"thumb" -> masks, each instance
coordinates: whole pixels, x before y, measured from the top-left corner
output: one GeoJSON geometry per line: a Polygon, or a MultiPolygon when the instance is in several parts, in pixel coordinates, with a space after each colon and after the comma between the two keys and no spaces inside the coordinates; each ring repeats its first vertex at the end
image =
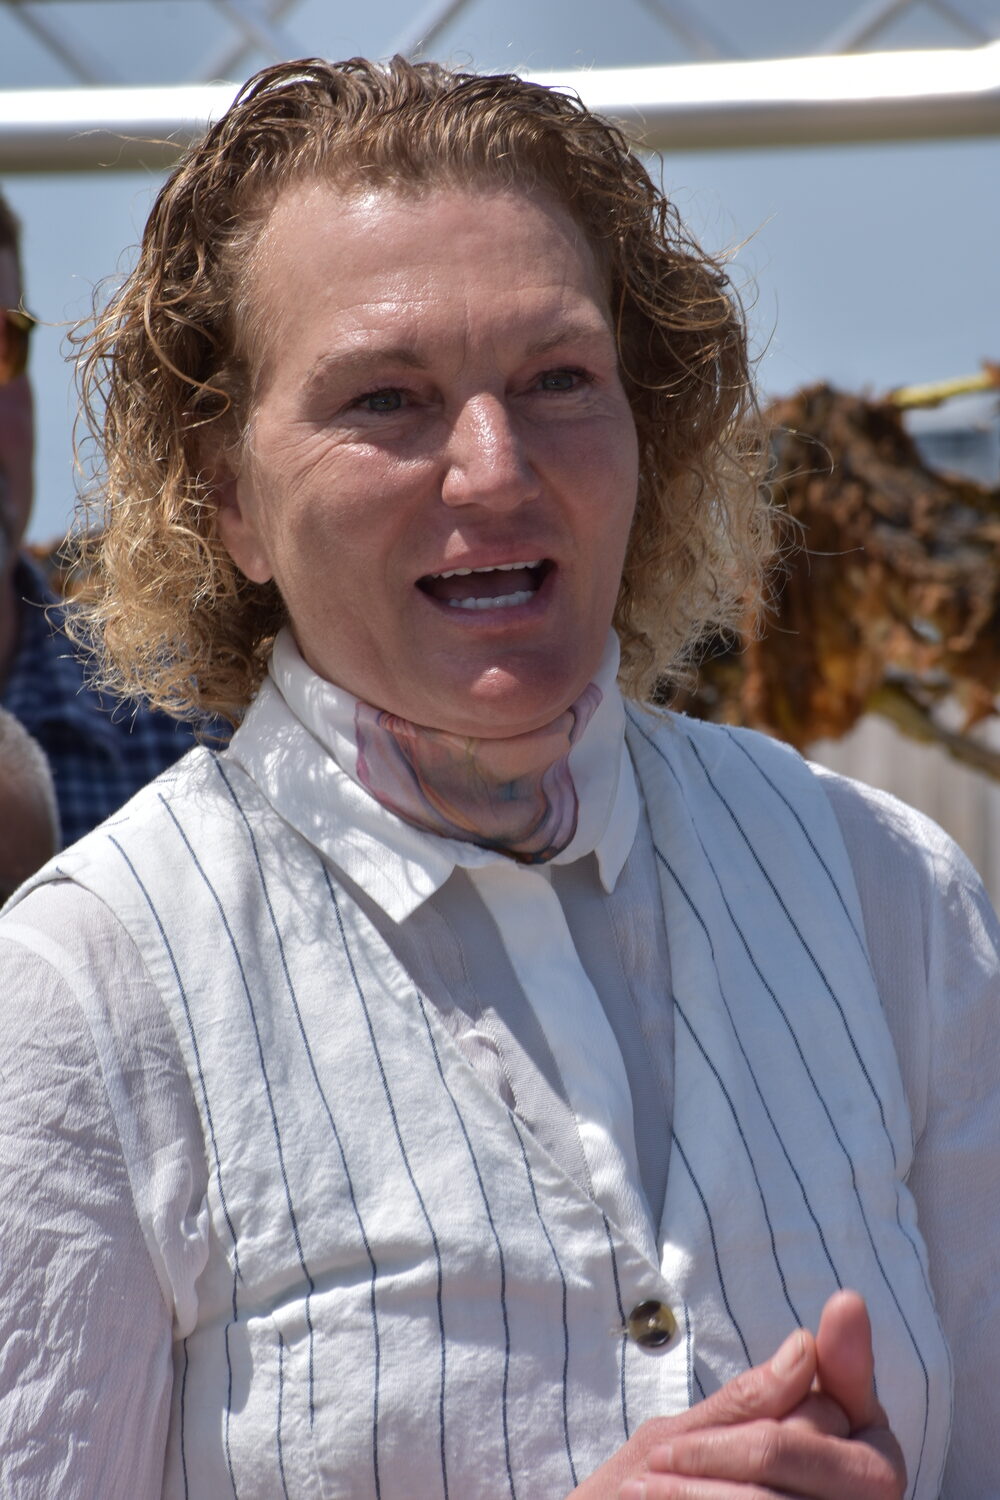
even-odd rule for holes
{"type": "Polygon", "coordinates": [[[885,1419],[875,1395],[874,1384],[874,1362],[871,1327],[865,1303],[858,1293],[846,1290],[837,1293],[827,1301],[822,1313],[816,1337],[818,1384],[823,1393],[839,1404],[848,1419],[853,1432],[885,1419]]]}

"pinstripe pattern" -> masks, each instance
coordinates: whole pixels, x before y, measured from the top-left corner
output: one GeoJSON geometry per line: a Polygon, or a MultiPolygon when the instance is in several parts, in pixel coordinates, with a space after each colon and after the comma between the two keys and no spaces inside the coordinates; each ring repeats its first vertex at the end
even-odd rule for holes
{"type": "MultiPolygon", "coordinates": [[[[381,1345],[375,1294],[377,1267],[359,1207],[354,1184],[348,1165],[339,1131],[328,1098],[318,1075],[314,1053],[307,1034],[295,989],[289,970],[284,943],[276,918],[253,829],[234,787],[221,762],[216,760],[214,764],[229,797],[239,814],[251,849],[277,950],[280,956],[281,967],[299,1035],[307,1058],[310,1073],[334,1140],[347,1185],[350,1201],[370,1268],[373,1366],[372,1464],[375,1496],[381,1495],[378,1447],[379,1380],[381,1359],[381,1345]]],[[[312,1365],[310,1361],[310,1421],[314,1421],[314,1404],[312,1398],[312,1365]]]]}
{"type": "Polygon", "coordinates": [[[576,1487],[579,1481],[573,1457],[569,1428],[569,1386],[568,1381],[569,1359],[569,1328],[567,1314],[567,1285],[565,1276],[557,1251],[545,1224],[522,1134],[516,1116],[512,1113],[510,1119],[518,1142],[525,1171],[530,1185],[533,1205],[550,1251],[560,1281],[562,1309],[563,1343],[562,1411],[564,1440],[572,1485],[576,1487]]]}
{"type": "MultiPolygon", "coordinates": [[[[919,1482],[926,1442],[930,1397],[929,1373],[922,1350],[885,1267],[857,1181],[856,1164],[841,1134],[825,1096],[808,1062],[794,1027],[771,985],[765,980],[745,933],[737,921],[727,900],[723,894],[727,912],[755,971],[767,990],[795,1046],[799,1059],[849,1170],[851,1187],[863,1226],[883,1284],[895,1306],[919,1364],[924,1384],[921,1435],[916,1467],[910,1479],[914,1493],[919,1482]]],[[[761,875],[774,896],[796,939],[800,943],[836,1010],[863,1079],[876,1105],[884,1136],[892,1154],[894,1169],[899,1170],[896,1149],[888,1130],[884,1106],[849,1025],[841,1002],[812,948],[803,935],[758,852],[751,842],[739,818],[708,769],[705,758],[689,737],[690,748],[708,784],[734,825],[761,875]]],[[[742,1345],[744,1336],[733,1320],[742,1345]]],[[[723,1288],[723,1297],[728,1313],[729,1305],[723,1288]]]]}
{"type": "Polygon", "coordinates": [[[224,1409],[224,1448],[228,1475],[234,1499],[238,1500],[239,1495],[235,1473],[231,1437],[231,1419],[233,1404],[233,1366],[230,1339],[233,1328],[237,1322],[235,1318],[226,1324],[224,1330],[224,1339],[227,1379],[225,1408],[224,1409]]]}
{"type": "MultiPolygon", "coordinates": [[[[154,922],[158,937],[164,948],[182,1005],[195,1064],[201,1103],[212,1155],[219,1198],[232,1249],[233,1272],[232,1277],[231,1324],[238,1320],[237,1290],[241,1276],[237,1235],[226,1199],[222,1175],[221,1158],[203,1066],[189,998],[182,980],[173,949],[165,931],[161,918],[147,888],[129,856],[116,838],[111,834],[109,842],[123,860],[143,899],[154,922]]],[[[228,1416],[232,1402],[232,1369],[229,1345],[229,1327],[227,1323],[224,1334],[227,1378],[227,1388],[224,1442],[228,1476],[233,1495],[238,1496],[229,1439],[228,1416]]],[[[181,1394],[181,1430],[185,1427],[185,1404],[187,1393],[188,1343],[184,1340],[184,1377],[181,1394]]],[[[185,1497],[189,1493],[186,1456],[182,1451],[185,1497]]]]}
{"type": "MultiPolygon", "coordinates": [[[[277,785],[255,787],[233,758],[193,757],[172,784],[142,796],[114,830],[117,866],[104,857],[108,834],[78,847],[64,867],[120,911],[172,1016],[204,1124],[212,1181],[212,1253],[198,1286],[199,1323],[180,1347],[167,1497],[214,1500],[239,1480],[240,1500],[377,1496],[563,1493],[650,1415],[678,1409],[774,1348],[791,1322],[810,1321],[840,1277],[872,1300],[885,1402],[931,1392],[922,1421],[900,1420],[916,1500],[933,1500],[948,1420],[940,1343],[911,1240],[910,1210],[890,1171],[888,1141],[902,1161],[906,1150],[897,1081],[866,997],[865,956],[846,917],[852,898],[818,788],[755,739],[751,755],[706,726],[656,732],[638,717],[629,737],[649,812],[667,923],[677,1018],[674,1134],[657,1269],[474,1075],[337,873],[287,818],[277,785]],[[626,1341],[627,1309],[653,1295],[679,1308],[679,1336],[659,1352],[626,1341]],[[792,891],[777,875],[792,840],[797,850],[792,891]],[[758,931],[760,885],[775,909],[758,931]],[[785,902],[771,901],[758,864],[785,902]],[[842,972],[829,952],[851,949],[842,972]]],[[[311,762],[293,720],[274,765],[311,762]]]]}
{"type": "MultiPolygon", "coordinates": [[[[370,1267],[373,1352],[373,1389],[372,1462],[375,1496],[381,1495],[378,1452],[378,1415],[381,1345],[375,1296],[377,1267],[359,1207],[355,1188],[331,1106],[318,1074],[314,1053],[309,1040],[288,965],[284,942],[277,921],[262,864],[258,844],[244,807],[236,792],[231,779],[220,761],[216,760],[213,765],[241,819],[252,854],[276,947],[280,957],[281,968],[297,1028],[307,1059],[310,1073],[334,1140],[347,1185],[351,1205],[370,1267]]],[[[310,1347],[310,1423],[314,1420],[312,1347],[310,1347]]]]}
{"type": "Polygon", "coordinates": [[[684,1341],[687,1379],[687,1388],[688,1406],[694,1405],[696,1398],[694,1384],[693,1342],[691,1321],[689,1312],[686,1306],[682,1304],[682,1309],[684,1329],[684,1341]]]}
{"type": "Polygon", "coordinates": [[[734,748],[745,758],[774,794],[788,810],[801,832],[813,856],[826,877],[842,911],[857,941],[859,947],[871,971],[867,946],[859,928],[856,916],[851,910],[842,890],[799,813],[776,781],[766,771],[755,756],[751,754],[742,737],[731,732],[728,726],[722,726],[734,748]]]}
{"type": "Polygon", "coordinates": [[[711,1211],[686,1154],[675,1131],[672,1138],[672,1143],[686,1170],[703,1211],[709,1234],[719,1291],[728,1317],[736,1334],[747,1368],[753,1363],[742,1329],[732,1307],[728,1293],[720,1259],[717,1239],[711,1211]]]}
{"type": "Polygon", "coordinates": [[[358,1001],[364,1014],[366,1025],[401,1159],[421,1212],[432,1246],[436,1272],[436,1295],[437,1315],[440,1338],[440,1381],[438,1406],[439,1422],[439,1445],[443,1494],[446,1500],[449,1492],[447,1467],[445,1409],[447,1348],[443,1306],[443,1267],[439,1241],[413,1170],[402,1136],[395,1104],[378,1044],[367,999],[359,980],[357,970],[347,937],[340,904],[328,872],[324,869],[324,877],[335,915],[339,935],[348,964],[358,1001]]]}
{"type": "MultiPolygon", "coordinates": [[[[691,741],[691,748],[709,785],[730,818],[751,855],[758,870],[777,901],[795,936],[810,960],[825,990],[836,1009],[859,1068],[876,1104],[886,1139],[892,1150],[893,1146],[886,1123],[884,1105],[859,1050],[844,1013],[843,1007],[828,977],[799,928],[770,874],[747,835],[737,815],[711,775],[696,745],[691,741]]],[[[894,1158],[894,1166],[898,1171],[898,1162],[894,1158]]]]}
{"type": "MultiPolygon", "coordinates": [[[[235,786],[225,767],[216,766],[215,772],[223,791],[242,827],[255,877],[261,893],[261,909],[266,918],[263,928],[258,923],[255,930],[258,939],[266,927],[269,931],[289,1003],[289,1009],[305,1055],[316,1094],[322,1101],[322,1110],[337,1146],[346,1177],[357,1176],[350,1170],[350,1148],[346,1146],[335,1123],[311,1044],[310,1024],[297,1002],[296,978],[288,958],[282,951],[280,919],[272,900],[273,877],[268,875],[268,856],[255,835],[244,805],[244,793],[235,786]]],[[[537,1234],[558,1285],[559,1356],[557,1366],[557,1388],[564,1449],[563,1463],[569,1470],[571,1478],[589,1470],[601,1456],[600,1452],[586,1454],[585,1469],[580,1469],[570,1435],[570,1396],[568,1380],[569,1338],[566,1277],[561,1265],[568,1254],[579,1260],[572,1243],[580,1237],[580,1225],[576,1223],[569,1241],[564,1227],[557,1236],[542,1219],[543,1211],[535,1181],[538,1164],[532,1164],[533,1146],[526,1140],[516,1148],[523,1164],[527,1159],[529,1169],[525,1174],[525,1192],[530,1195],[530,1206],[537,1234]]],[[[276,1382],[273,1411],[280,1412],[280,1424],[272,1430],[275,1460],[274,1493],[298,1493],[288,1466],[291,1440],[288,1425],[292,1412],[294,1366],[289,1345],[279,1329],[274,1338],[276,1382]]],[[[234,1471],[227,1486],[245,1497],[254,1493],[250,1470],[240,1457],[242,1438],[238,1439],[231,1429],[231,1414],[234,1409],[237,1350],[230,1348],[232,1338],[245,1325],[246,1315],[241,1307],[242,1295],[240,1291],[237,1303],[237,1323],[230,1322],[220,1331],[226,1354],[224,1378],[226,1388],[223,1445],[228,1452],[227,1467],[234,1471]]],[[[495,1219],[492,1199],[498,1188],[489,1189],[479,1165],[479,1150],[474,1138],[482,1126],[468,1123],[468,1101],[459,1101],[442,1058],[434,1056],[439,1086],[444,1083],[452,1097],[453,1112],[467,1155],[476,1173],[482,1205],[488,1209],[487,1222],[493,1219],[490,1231],[495,1253],[502,1248],[501,1230],[495,1219]]],[[[374,1054],[380,1057],[381,1047],[365,984],[355,960],[355,950],[342,909],[346,894],[337,888],[324,869],[321,878],[335,918],[336,940],[342,948],[347,966],[357,987],[356,998],[365,1018],[365,1026],[374,1054]]],[[[272,1122],[279,1138],[284,1139],[283,1104],[274,1082],[260,1024],[255,1028],[250,1017],[245,991],[242,998],[252,1050],[262,1074],[266,1071],[272,1084],[271,1099],[276,1114],[272,1122]]],[[[611,1320],[621,1326],[622,1310],[620,1279],[611,1228],[591,1207],[586,1211],[600,1227],[601,1240],[606,1248],[599,1254],[606,1268],[610,1264],[615,1284],[614,1298],[616,1317],[610,1320],[606,1312],[597,1321],[597,1326],[603,1330],[611,1320]]],[[[203,859],[191,861],[197,880],[209,883],[219,899],[212,904],[219,920],[220,936],[225,940],[228,923],[229,937],[233,936],[229,900],[217,889],[217,878],[205,868],[203,859]]],[[[388,1067],[381,1065],[379,1075],[387,1105],[396,1112],[396,1122],[400,1135],[398,1146],[401,1156],[409,1156],[388,1067]]],[[[217,1141],[214,1153],[221,1162],[218,1175],[232,1230],[231,1237],[234,1247],[239,1244],[239,1231],[228,1205],[228,1158],[217,1141]]],[[[436,1301],[438,1311],[439,1347],[446,1361],[447,1348],[444,1338],[444,1280],[439,1247],[437,1252],[436,1301]]],[[[521,1485],[534,1483],[536,1466],[522,1457],[520,1465],[522,1479],[518,1482],[511,1460],[507,1483],[509,1493],[518,1494],[521,1485]]],[[[234,966],[241,988],[254,986],[261,963],[259,958],[251,968],[249,960],[234,966]]],[[[438,1424],[440,1435],[441,1484],[452,1486],[451,1474],[445,1472],[443,1418],[445,1413],[441,1403],[441,1383],[439,1374],[438,1424]]],[[[189,1037],[193,1056],[201,1057],[203,1048],[202,1025],[194,1015],[190,1018],[189,1037]]],[[[614,1361],[616,1403],[624,1421],[621,1354],[614,1361]]],[[[202,1070],[206,1119],[211,1114],[214,1129],[214,1107],[211,1078],[205,1078],[202,1070]]],[[[167,932],[171,925],[154,904],[161,941],[168,952],[171,947],[167,932]]],[[[428,1016],[421,1014],[421,1023],[432,1057],[436,1050],[428,1016]]],[[[428,1216],[427,1225],[432,1247],[437,1235],[432,1211],[425,1200],[423,1204],[428,1216]]],[[[301,1225],[298,1243],[291,1227],[292,1220],[285,1207],[291,1245],[305,1244],[305,1229],[301,1225]]],[[[582,1348],[583,1368],[591,1368],[592,1360],[584,1341],[582,1348]]],[[[219,948],[210,934],[208,942],[213,951],[213,966],[217,968],[219,948]]],[[[163,808],[170,825],[179,833],[173,809],[163,808]]],[[[415,1190],[423,1201],[418,1174],[410,1165],[415,1190]]],[[[371,1283],[373,1315],[377,1291],[377,1271],[371,1283]]],[[[512,1356],[509,1348],[505,1356],[504,1388],[511,1381],[505,1365],[512,1356]]],[[[588,1434],[598,1426],[590,1416],[585,1423],[588,1434]]],[[[184,1413],[188,1413],[190,1392],[184,1389],[184,1413]]],[[[506,1178],[497,1179],[495,1164],[492,1169],[494,1181],[505,1186],[506,1178]]],[[[504,1438],[505,1450],[509,1449],[510,1435],[505,1429],[504,1438]]],[[[178,906],[189,909],[190,903],[178,899],[178,906]]],[[[293,1207],[298,1222],[298,1206],[293,1195],[293,1207]]],[[[508,1327],[504,1334],[505,1343],[512,1337],[508,1327]]],[[[357,1224],[363,1230],[363,1219],[359,1212],[357,1224]]],[[[352,1201],[357,1205],[356,1189],[352,1189],[352,1201]]],[[[282,1181],[280,1167],[276,1166],[277,1180],[282,1181]]],[[[551,1185],[548,1181],[544,1192],[551,1195],[551,1185]]],[[[266,1104],[267,1092],[262,1088],[262,1098],[266,1104]]],[[[230,859],[219,860],[219,864],[230,864],[230,859]]],[[[244,1276],[241,1270],[239,1285],[243,1284],[244,1276]]],[[[185,1450],[182,1467],[188,1462],[185,1450]]],[[[581,1209],[573,1207],[578,1219],[581,1209]]],[[[578,1413],[576,1419],[578,1423],[584,1418],[578,1413]]],[[[445,1362],[443,1368],[446,1374],[449,1367],[445,1362]]]]}
{"type": "MultiPolygon", "coordinates": [[[[812,1205],[804,1180],[796,1167],[770,1110],[759,1080],[744,1046],[724,991],[720,991],[720,996],[732,1029],[732,1034],[774,1138],[795,1181],[805,1209],[814,1228],[837,1289],[842,1289],[843,1283],[832,1258],[822,1225],[812,1205]]],[[[714,961],[714,949],[708,929],[663,852],[656,847],[656,856],[685,902],[704,934],[714,961]]],[[[675,995],[674,1000],[675,1014],[682,1015],[675,995]]],[[[698,1043],[699,1050],[711,1067],[707,1054],[698,1043]]],[[[763,1203],[763,1191],[755,1174],[759,1193],[763,1203]]],[[[793,1314],[797,1323],[802,1321],[797,1311],[793,1314]]],[[[783,1295],[787,1296],[785,1282],[782,1276],[783,1295]]]]}
{"type": "Polygon", "coordinates": [[[277,1457],[283,1496],[288,1500],[289,1494],[284,1462],[283,1439],[283,1410],[285,1389],[285,1340],[279,1330],[278,1361],[278,1380],[276,1434],[277,1457]]]}
{"type": "Polygon", "coordinates": [[[206,1082],[188,997],[181,979],[174,954],[155,906],[145,886],[128,855],[113,835],[108,841],[120,854],[148,907],[167,955],[183,1008],[196,1064],[196,1071],[201,1101],[208,1127],[208,1132],[220,1200],[233,1249],[234,1272],[233,1295],[233,1319],[237,1317],[236,1289],[240,1276],[238,1247],[236,1233],[226,1201],[222,1178],[221,1161],[206,1082]]]}
{"type": "Polygon", "coordinates": [[[315,1284],[307,1264],[297,1215],[290,1186],[281,1131],[255,1002],[242,956],[218,891],[206,873],[172,807],[165,803],[167,813],[183,843],[186,850],[216,909],[237,969],[253,1033],[256,1054],[264,1086],[273,1139],[279,1166],[280,1180],[299,1267],[306,1286],[304,1305],[305,1320],[309,1331],[309,1401],[311,1410],[314,1397],[314,1333],[311,1315],[311,1300],[315,1290],[315,1284]]]}
{"type": "MultiPolygon", "coordinates": [[[[930,1374],[924,1348],[887,1267],[884,1228],[877,1235],[861,1183],[855,1151],[849,1145],[803,1042],[774,983],[765,974],[764,965],[734,908],[732,893],[739,893],[738,878],[727,869],[725,877],[698,830],[698,825],[716,830],[718,825],[709,808],[706,821],[692,809],[700,804],[696,776],[684,775],[678,767],[689,753],[714,801],[724,813],[766,887],[771,892],[792,937],[804,953],[839,1021],[859,1078],[875,1106],[875,1127],[887,1145],[897,1172],[908,1143],[890,1133],[884,1102],[845,1010],[843,980],[839,993],[768,866],[768,858],[747,830],[742,815],[719,782],[720,766],[728,769],[732,763],[720,755],[715,767],[709,762],[716,745],[695,742],[696,734],[683,725],[671,742],[655,738],[634,714],[631,723],[668,772],[686,815],[694,821],[695,845],[728,921],[757,981],[775,1009],[803,1074],[847,1171],[845,1185],[853,1198],[860,1230],[871,1254],[878,1281],[895,1310],[919,1372],[920,1396],[915,1448],[910,1455],[910,1495],[916,1495],[921,1489],[931,1410],[930,1374]]],[[[742,758],[750,763],[805,842],[822,876],[824,888],[835,887],[844,915],[851,916],[832,871],[791,800],[748,752],[742,758]]],[[[701,1043],[685,1010],[683,995],[677,994],[675,1010],[727,1106],[741,1144],[747,1149],[744,1130],[717,1063],[701,1043]]],[[[719,1261],[716,1237],[705,1195],[693,1165],[675,1140],[707,1219],[722,1299],[741,1345],[746,1345],[744,1331],[734,1313],[719,1261]]],[[[709,944],[716,969],[714,946],[705,917],[686,885],[658,846],[657,855],[674,888],[679,891],[709,944]]],[[[926,1275],[911,1232],[903,1225],[898,1193],[892,1211],[894,1226],[913,1257],[913,1266],[926,1290],[926,1275]]],[[[751,1069],[754,1089],[778,1140],[782,1158],[791,1167],[792,1153],[751,1069]]],[[[749,1068],[749,1058],[740,1033],[742,1023],[737,1021],[722,989],[719,996],[735,1037],[737,1054],[749,1068]]],[[[752,1173],[766,1217],[773,1259],[780,1269],[777,1243],[757,1169],[752,1173]]],[[[855,922],[845,923],[853,938],[858,961],[870,981],[871,966],[855,922]]],[[[820,1218],[810,1207],[809,1214],[820,1233],[829,1265],[834,1268],[827,1233],[820,1228],[820,1218]]],[[[738,737],[729,730],[723,732],[731,747],[742,750],[738,737]]],[[[800,859],[794,866],[797,883],[807,879],[800,859]]],[[[801,1190],[805,1194],[801,1174],[795,1173],[801,1190]]],[[[870,988],[873,1008],[878,1002],[870,988]]],[[[758,827],[765,815],[758,812],[758,827]]]]}
{"type": "Polygon", "coordinates": [[[620,1370],[621,1416],[623,1432],[626,1440],[631,1436],[628,1406],[626,1375],[626,1356],[628,1345],[625,1308],[623,1302],[616,1254],[610,1225],[606,1215],[602,1213],[602,1219],[611,1259],[611,1267],[613,1275],[616,1301],[622,1331],[620,1341],[620,1370]]]}
{"type": "MultiPolygon", "coordinates": [[[[744,742],[744,738],[727,729],[727,733],[732,743],[764,780],[778,799],[784,804],[800,829],[811,851],[827,878],[832,889],[857,941],[858,946],[874,982],[875,977],[866,943],[858,927],[855,915],[851,912],[841,887],[817,847],[806,825],[797,810],[776,781],[769,776],[756,757],[752,755],[744,742]]],[[[915,1245],[914,1250],[921,1268],[928,1297],[933,1296],[915,1245]]],[[[901,1232],[911,1238],[900,1220],[899,1225],[901,1232]]]]}
{"type": "Polygon", "coordinates": [[[186,1500],[190,1493],[187,1466],[187,1459],[185,1439],[185,1409],[186,1389],[189,1367],[188,1341],[185,1337],[182,1344],[183,1353],[180,1392],[180,1416],[178,1440],[179,1444],[182,1475],[183,1493],[186,1500]]]}
{"type": "MultiPolygon", "coordinates": [[[[869,1075],[849,1027],[842,1008],[829,981],[795,923],[770,877],[757,859],[758,864],[798,939],[807,953],[837,1009],[862,1073],[876,1101],[883,1130],[893,1154],[894,1168],[899,1171],[899,1161],[886,1121],[884,1106],[869,1075]]],[[[740,739],[730,732],[729,738],[747,758],[787,808],[804,834],[811,851],[832,886],[858,942],[869,973],[874,977],[867,949],[837,883],[793,805],[745,748],[740,739]]],[[[748,847],[750,843],[741,825],[708,772],[696,747],[692,743],[692,748],[713,790],[723,803],[748,847]]],[[[925,1377],[925,1386],[929,1386],[929,1376],[916,1339],[897,1300],[897,1306],[920,1362],[925,1377]]],[[[919,1255],[911,1237],[907,1235],[913,1246],[915,1256],[929,1294],[929,1289],[919,1255]]],[[[921,1461],[926,1438],[926,1408],[921,1446],[921,1461]]],[[[895,1293],[880,1263],[887,1287],[895,1300],[895,1293]]],[[[902,1231],[902,1223],[897,1211],[897,1222],[902,1231]]]]}
{"type": "Polygon", "coordinates": [[[715,1080],[733,1121],[752,1173],[767,1226],[774,1262],[781,1285],[782,1293],[794,1321],[799,1325],[803,1321],[790,1296],[785,1273],[777,1247],[773,1225],[751,1148],[729,1092],[718,1070],[701,1043],[694,1028],[679,1001],[675,997],[674,1004],[675,1013],[685,1026],[692,1041],[705,1062],[715,1080]]]}
{"type": "MultiPolygon", "coordinates": [[[[470,1157],[496,1249],[500,1284],[499,1298],[504,1332],[504,1356],[501,1413],[507,1480],[512,1500],[516,1492],[511,1466],[508,1397],[510,1359],[510,1332],[506,1299],[506,1270],[502,1246],[474,1148],[464,1119],[443,1071],[439,1054],[422,997],[418,994],[416,998],[426,1030],[438,1075],[451,1103],[470,1157]]],[[[442,1453],[444,1438],[444,1430],[442,1417],[442,1453]]]]}

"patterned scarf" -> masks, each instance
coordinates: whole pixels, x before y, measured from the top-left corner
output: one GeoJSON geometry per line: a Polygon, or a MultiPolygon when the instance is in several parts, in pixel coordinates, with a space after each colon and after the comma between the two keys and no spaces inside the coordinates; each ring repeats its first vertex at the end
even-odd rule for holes
{"type": "Polygon", "coordinates": [[[539,864],[551,860],[569,845],[577,829],[579,802],[569,765],[569,751],[581,736],[603,698],[599,687],[591,682],[577,701],[549,724],[529,733],[501,739],[471,738],[427,728],[358,701],[355,712],[358,779],[374,798],[406,821],[435,834],[503,852],[524,863],[539,864]]]}

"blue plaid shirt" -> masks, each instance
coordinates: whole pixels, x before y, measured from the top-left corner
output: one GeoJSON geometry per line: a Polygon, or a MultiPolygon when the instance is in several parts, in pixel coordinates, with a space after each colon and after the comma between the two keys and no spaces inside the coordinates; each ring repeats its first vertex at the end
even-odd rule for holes
{"type": "Polygon", "coordinates": [[[193,746],[193,729],[161,714],[126,703],[109,704],[85,684],[83,670],[58,622],[58,613],[45,610],[56,602],[41,573],[30,560],[21,557],[13,581],[21,602],[16,656],[0,697],[3,707],[19,719],[46,752],[54,778],[64,844],[71,844],[116,810],[139,789],[193,746]]]}

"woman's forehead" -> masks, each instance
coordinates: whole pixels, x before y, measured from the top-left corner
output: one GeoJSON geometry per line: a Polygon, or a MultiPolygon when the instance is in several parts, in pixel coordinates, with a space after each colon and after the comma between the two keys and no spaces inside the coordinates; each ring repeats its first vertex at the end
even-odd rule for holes
{"type": "MultiPolygon", "coordinates": [[[[498,205],[513,223],[526,220],[537,234],[554,224],[579,253],[598,258],[597,249],[568,204],[546,189],[533,186],[518,187],[476,180],[466,182],[447,180],[416,185],[339,183],[319,178],[311,178],[289,184],[276,197],[257,237],[255,260],[264,265],[277,247],[287,244],[307,226],[326,235],[333,246],[378,222],[383,229],[394,221],[410,229],[447,211],[452,222],[466,220],[474,226],[486,205],[498,205]]],[[[437,250],[444,259],[450,249],[445,239],[426,245],[414,240],[410,247],[414,254],[437,250]]]]}
{"type": "Polygon", "coordinates": [[[294,338],[311,341],[323,326],[342,326],[348,339],[353,329],[419,328],[442,335],[464,321],[473,330],[510,317],[547,316],[580,324],[587,317],[596,329],[610,324],[605,278],[578,224],[561,205],[542,195],[502,189],[441,187],[417,195],[384,189],[346,191],[326,183],[309,182],[288,189],[273,206],[250,274],[248,332],[257,345],[258,368],[291,330],[294,338]]]}

